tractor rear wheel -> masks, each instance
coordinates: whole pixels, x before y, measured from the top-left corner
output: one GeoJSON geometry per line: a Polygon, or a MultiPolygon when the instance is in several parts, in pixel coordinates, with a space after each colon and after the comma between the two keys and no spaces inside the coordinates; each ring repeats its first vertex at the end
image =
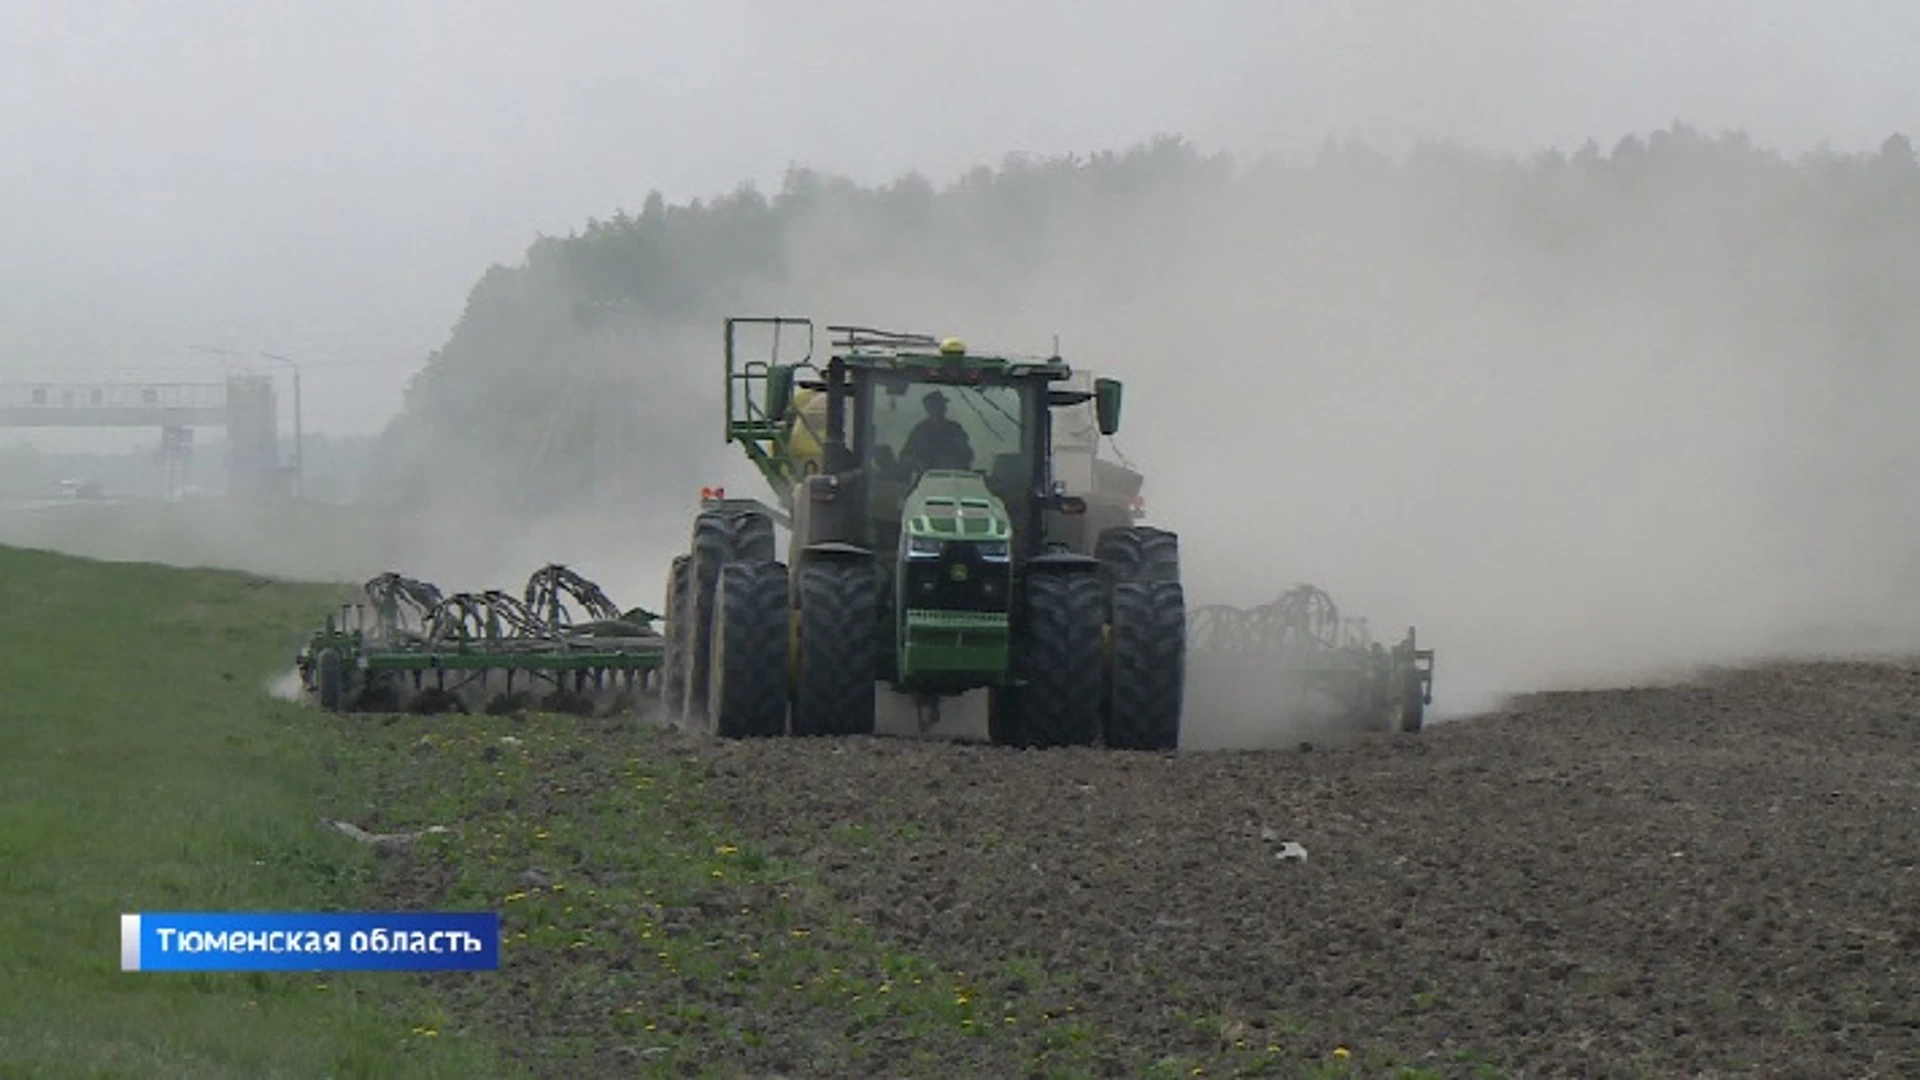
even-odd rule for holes
{"type": "Polygon", "coordinates": [[[727,739],[780,736],[785,733],[788,701],[788,645],[787,570],[782,562],[734,562],[722,567],[717,580],[715,611],[710,646],[711,664],[705,718],[708,732],[727,739]]]}
{"type": "Polygon", "coordinates": [[[1009,744],[1038,748],[1093,745],[1101,733],[1102,664],[1105,594],[1099,578],[1092,574],[1041,574],[1028,577],[1014,640],[1013,684],[1001,697],[996,735],[1009,744]]]}
{"type": "Polygon", "coordinates": [[[800,615],[796,697],[793,707],[793,734],[797,736],[872,735],[876,728],[879,596],[876,569],[867,561],[821,561],[803,567],[800,583],[800,615]]]}
{"type": "Polygon", "coordinates": [[[667,581],[663,618],[665,643],[662,665],[661,701],[664,711],[670,716],[677,714],[684,703],[688,660],[687,649],[691,609],[689,594],[691,579],[691,555],[681,554],[673,559],[667,581]]]}
{"type": "Polygon", "coordinates": [[[1178,748],[1183,708],[1186,634],[1184,592],[1180,583],[1164,581],[1124,581],[1113,584],[1110,598],[1111,638],[1111,663],[1104,730],[1105,742],[1109,748],[1133,750],[1172,750],[1178,748]]]}
{"type": "Polygon", "coordinates": [[[690,633],[686,642],[688,659],[682,715],[689,718],[702,716],[710,674],[710,645],[717,578],[721,567],[732,562],[770,562],[776,559],[773,523],[764,513],[751,509],[717,509],[702,511],[696,518],[693,528],[690,578],[690,633]]]}
{"type": "Polygon", "coordinates": [[[1106,528],[1097,539],[1095,552],[1109,581],[1180,581],[1178,533],[1152,526],[1126,525],[1106,528]]]}

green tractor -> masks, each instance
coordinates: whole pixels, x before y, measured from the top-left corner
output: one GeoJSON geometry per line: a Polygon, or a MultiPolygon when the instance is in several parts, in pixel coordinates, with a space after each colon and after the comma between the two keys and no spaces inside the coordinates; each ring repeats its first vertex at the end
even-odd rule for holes
{"type": "Polygon", "coordinates": [[[1056,475],[1052,441],[1056,413],[1092,406],[1100,433],[1111,436],[1119,426],[1123,385],[1109,378],[1067,389],[1073,370],[1061,359],[976,354],[958,340],[831,325],[832,355],[816,364],[812,320],[770,316],[725,320],[726,439],[741,446],[775,493],[777,506],[705,490],[687,553],[674,558],[667,585],[662,696],[686,726],[727,738],[874,734],[882,687],[936,713],[941,700],[984,690],[990,741],[1012,747],[1091,746],[1146,750],[1176,750],[1181,731],[1186,635],[1177,534],[1137,522],[1125,500],[1089,500],[1069,493],[1056,475]],[[736,342],[748,326],[772,335],[771,359],[740,361],[736,342]],[[803,336],[806,354],[788,364],[779,358],[783,334],[803,336]],[[783,560],[775,525],[791,537],[783,560]]]}

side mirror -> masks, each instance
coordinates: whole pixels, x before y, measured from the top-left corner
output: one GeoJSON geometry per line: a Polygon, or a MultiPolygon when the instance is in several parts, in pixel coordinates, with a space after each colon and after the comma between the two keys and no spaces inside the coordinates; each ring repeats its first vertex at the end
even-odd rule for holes
{"type": "Polygon", "coordinates": [[[1119,380],[1106,378],[1095,378],[1096,419],[1101,435],[1110,436],[1116,434],[1120,426],[1122,399],[1122,384],[1119,380]]]}
{"type": "Polygon", "coordinates": [[[769,366],[766,391],[766,410],[769,419],[775,422],[783,421],[791,405],[793,396],[795,371],[793,365],[775,365],[769,366]]]}

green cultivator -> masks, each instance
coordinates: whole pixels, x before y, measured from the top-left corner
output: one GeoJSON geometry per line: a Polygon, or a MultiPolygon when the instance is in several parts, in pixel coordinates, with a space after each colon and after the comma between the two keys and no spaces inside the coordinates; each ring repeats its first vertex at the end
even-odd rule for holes
{"type": "Polygon", "coordinates": [[[323,707],[334,711],[501,712],[527,707],[570,712],[611,712],[630,706],[655,686],[665,641],[652,622],[658,616],[639,608],[622,611],[593,583],[557,563],[534,572],[519,597],[497,590],[444,595],[435,586],[390,572],[367,581],[364,602],[342,606],[300,651],[297,662],[303,688],[323,707]]]}
{"type": "Polygon", "coordinates": [[[1390,647],[1371,639],[1363,620],[1342,617],[1328,594],[1313,585],[1298,585],[1269,604],[1249,609],[1218,605],[1199,607],[1187,615],[1190,692],[1195,705],[1253,731],[1279,724],[1322,726],[1334,729],[1412,732],[1423,728],[1425,706],[1431,702],[1434,650],[1418,648],[1412,627],[1401,642],[1390,647]]]}

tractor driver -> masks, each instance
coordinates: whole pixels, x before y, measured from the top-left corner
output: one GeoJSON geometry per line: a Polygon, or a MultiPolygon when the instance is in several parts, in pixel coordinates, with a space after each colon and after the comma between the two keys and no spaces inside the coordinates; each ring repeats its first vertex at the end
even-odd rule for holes
{"type": "Polygon", "coordinates": [[[972,468],[974,453],[965,429],[947,416],[947,397],[936,388],[923,398],[923,405],[928,415],[913,428],[901,451],[900,458],[904,465],[913,470],[946,469],[963,470],[972,468]]]}

